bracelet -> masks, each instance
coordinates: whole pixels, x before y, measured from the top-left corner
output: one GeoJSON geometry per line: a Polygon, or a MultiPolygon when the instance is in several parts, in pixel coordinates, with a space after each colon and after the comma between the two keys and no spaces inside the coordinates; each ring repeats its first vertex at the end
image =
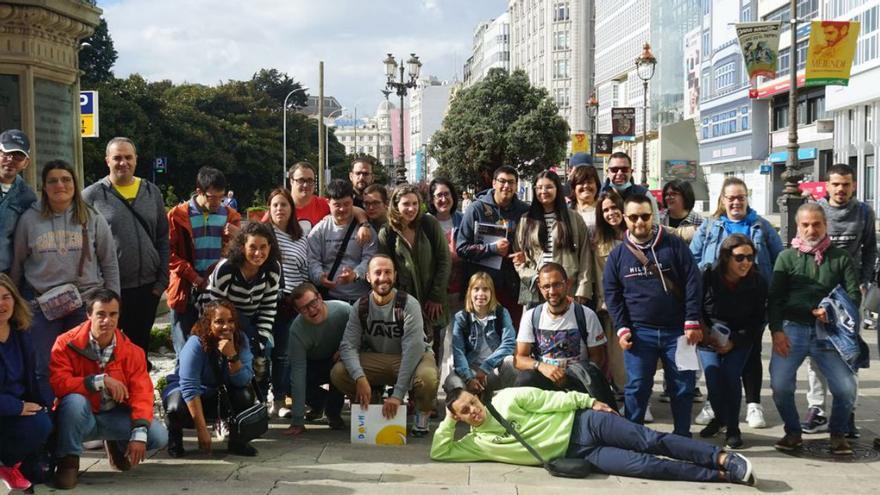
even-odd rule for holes
{"type": "Polygon", "coordinates": [[[228,363],[235,363],[240,361],[240,357],[238,353],[237,353],[232,356],[231,356],[226,359],[230,362],[228,363]]]}
{"type": "Polygon", "coordinates": [[[538,370],[541,363],[541,361],[535,359],[532,369],[536,371],[538,370]]]}

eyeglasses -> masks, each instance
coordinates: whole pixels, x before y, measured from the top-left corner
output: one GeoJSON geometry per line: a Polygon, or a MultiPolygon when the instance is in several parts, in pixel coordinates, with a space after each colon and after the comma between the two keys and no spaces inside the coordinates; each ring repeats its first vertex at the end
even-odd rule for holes
{"type": "Polygon", "coordinates": [[[745,202],[747,198],[745,195],[737,195],[733,196],[724,196],[725,200],[732,203],[733,201],[745,202]]]}
{"type": "Polygon", "coordinates": [[[540,290],[544,291],[548,291],[552,289],[554,289],[559,290],[564,288],[566,283],[562,282],[556,282],[550,284],[540,285],[540,290]]]}
{"type": "Polygon", "coordinates": [[[632,223],[636,223],[640,218],[644,222],[649,222],[652,217],[652,213],[644,213],[640,214],[634,214],[626,215],[627,220],[628,220],[632,223]]]}
{"type": "Polygon", "coordinates": [[[0,151],[0,160],[8,158],[14,162],[21,162],[27,159],[27,155],[23,152],[19,151],[15,151],[11,152],[0,151]]]}
{"type": "Polygon", "coordinates": [[[556,190],[556,189],[555,185],[543,185],[541,186],[537,186],[536,185],[535,190],[539,192],[544,191],[552,191],[556,190]]]}
{"type": "Polygon", "coordinates": [[[609,173],[613,174],[624,173],[628,173],[631,169],[628,167],[611,167],[608,169],[609,173]]]}
{"type": "Polygon", "coordinates": [[[382,205],[382,201],[363,201],[363,203],[364,207],[369,209],[376,208],[382,205]]]}
{"type": "Polygon", "coordinates": [[[739,263],[742,263],[743,261],[754,262],[755,256],[754,254],[734,254],[732,256],[735,261],[739,263]]]}
{"type": "Polygon", "coordinates": [[[64,176],[62,177],[58,177],[47,179],[46,184],[49,185],[55,185],[62,184],[66,186],[73,183],[73,178],[69,176],[64,176]]]}
{"type": "Polygon", "coordinates": [[[496,177],[495,182],[499,183],[502,186],[512,186],[516,185],[517,181],[516,179],[503,179],[497,178],[496,177]]]}
{"type": "Polygon", "coordinates": [[[681,194],[675,191],[669,191],[664,194],[664,197],[668,198],[681,196],[681,194]]]}
{"type": "Polygon", "coordinates": [[[451,193],[447,192],[442,192],[432,195],[436,199],[447,199],[451,198],[451,193]]]}
{"type": "Polygon", "coordinates": [[[317,296],[310,302],[298,307],[297,310],[300,314],[307,310],[311,310],[316,309],[319,304],[320,304],[321,300],[320,296],[315,295],[317,296]]]}
{"type": "Polygon", "coordinates": [[[314,179],[295,178],[291,180],[298,185],[303,186],[314,186],[315,182],[316,182],[315,179],[314,179]]]}
{"type": "Polygon", "coordinates": [[[353,172],[356,176],[361,177],[365,177],[370,176],[373,174],[370,172],[364,171],[360,171],[358,172],[353,172]]]}

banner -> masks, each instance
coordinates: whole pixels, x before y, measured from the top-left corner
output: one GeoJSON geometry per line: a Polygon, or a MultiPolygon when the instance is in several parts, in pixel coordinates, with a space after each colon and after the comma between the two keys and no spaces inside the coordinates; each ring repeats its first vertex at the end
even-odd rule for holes
{"type": "Polygon", "coordinates": [[[860,28],[860,22],[840,21],[813,21],[810,33],[806,64],[806,86],[840,85],[847,86],[860,28]]]}
{"type": "Polygon", "coordinates": [[[736,24],[736,31],[749,79],[754,81],[756,77],[760,76],[772,79],[776,78],[778,50],[781,26],[781,22],[748,22],[736,24]]]}
{"type": "Polygon", "coordinates": [[[588,137],[585,133],[573,133],[571,136],[571,154],[582,152],[583,153],[590,153],[590,147],[588,137]]]}
{"type": "Polygon", "coordinates": [[[596,156],[607,156],[611,154],[613,150],[613,134],[596,134],[596,156]]]}
{"type": "Polygon", "coordinates": [[[634,140],[635,134],[635,107],[611,108],[612,130],[612,134],[615,140],[634,140]]]}
{"type": "Polygon", "coordinates": [[[81,133],[81,137],[86,138],[99,137],[98,102],[98,91],[80,91],[80,98],[81,133]]]}
{"type": "Polygon", "coordinates": [[[697,176],[697,162],[693,160],[667,160],[665,170],[664,177],[666,180],[677,179],[688,181],[696,180],[697,176]]]}

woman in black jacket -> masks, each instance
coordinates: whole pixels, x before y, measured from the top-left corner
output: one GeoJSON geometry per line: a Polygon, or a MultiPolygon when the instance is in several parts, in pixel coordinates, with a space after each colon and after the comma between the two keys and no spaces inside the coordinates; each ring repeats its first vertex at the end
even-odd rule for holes
{"type": "Polygon", "coordinates": [[[753,345],[759,345],[765,322],[767,294],[767,284],[755,268],[756,248],[749,238],[741,234],[735,234],[728,237],[722,242],[717,262],[703,274],[703,314],[705,323],[709,330],[699,350],[708,389],[708,397],[716,416],[700,433],[701,437],[712,437],[726,427],[726,447],[732,449],[741,448],[743,444],[739,427],[739,412],[741,404],[741,377],[753,345]]]}

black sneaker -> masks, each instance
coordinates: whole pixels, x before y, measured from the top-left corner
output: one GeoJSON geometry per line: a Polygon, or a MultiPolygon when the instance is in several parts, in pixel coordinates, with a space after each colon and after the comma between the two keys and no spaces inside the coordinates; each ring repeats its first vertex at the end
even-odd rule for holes
{"type": "Polygon", "coordinates": [[[803,433],[810,434],[819,433],[828,431],[828,419],[824,415],[822,410],[817,407],[811,407],[801,425],[803,433]]]}
{"type": "Polygon", "coordinates": [[[699,433],[700,437],[705,438],[709,438],[713,437],[720,432],[723,428],[722,424],[717,418],[713,418],[699,433]]]}
{"type": "Polygon", "coordinates": [[[861,436],[859,428],[855,425],[854,418],[854,413],[851,413],[848,422],[847,429],[845,434],[845,438],[850,439],[857,439],[861,436]]]}
{"type": "Polygon", "coordinates": [[[346,426],[341,416],[327,416],[328,427],[332,430],[345,430],[346,426]]]}
{"type": "Polygon", "coordinates": [[[241,456],[253,457],[257,455],[258,453],[257,449],[248,442],[242,442],[235,440],[230,439],[228,442],[228,450],[230,454],[241,456]]]}
{"type": "Polygon", "coordinates": [[[694,403],[701,403],[705,401],[705,397],[701,391],[700,387],[695,387],[693,397],[693,399],[692,399],[694,403]]]}
{"type": "Polygon", "coordinates": [[[733,483],[742,484],[749,486],[754,486],[757,480],[753,471],[751,462],[742,455],[735,453],[728,453],[723,468],[727,473],[729,481],[733,483]]]}
{"type": "Polygon", "coordinates": [[[735,433],[726,435],[725,448],[730,449],[740,449],[743,447],[744,443],[742,439],[741,434],[735,433]]]}

